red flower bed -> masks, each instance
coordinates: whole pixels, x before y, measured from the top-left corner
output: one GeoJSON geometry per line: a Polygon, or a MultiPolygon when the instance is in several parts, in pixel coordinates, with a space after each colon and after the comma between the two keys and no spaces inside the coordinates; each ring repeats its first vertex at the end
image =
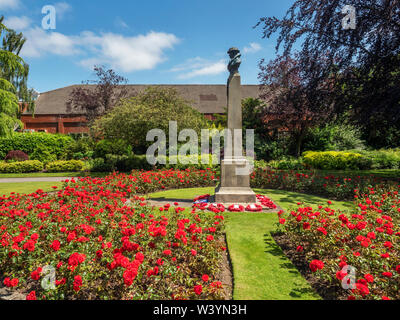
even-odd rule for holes
{"type": "Polygon", "coordinates": [[[332,198],[343,200],[347,199],[352,200],[354,195],[354,190],[358,190],[361,193],[367,193],[370,186],[376,186],[376,189],[384,188],[387,184],[396,185],[396,183],[377,177],[373,175],[369,176],[355,176],[349,177],[329,175],[324,175],[311,171],[302,170],[302,172],[294,171],[273,170],[257,168],[251,176],[251,187],[262,189],[279,189],[291,191],[309,193],[326,196],[332,198]]]}
{"type": "Polygon", "coordinates": [[[168,206],[154,212],[136,192],[146,192],[189,183],[202,185],[210,183],[211,171],[175,171],[169,170],[154,172],[134,172],[130,175],[116,174],[103,178],[88,178],[74,179],[54,194],[47,194],[40,190],[30,195],[16,195],[6,198],[0,198],[0,272],[4,276],[0,279],[5,286],[27,293],[27,300],[42,299],[221,299],[222,290],[217,278],[222,248],[221,238],[224,220],[223,216],[200,212],[183,213],[182,208],[168,206]],[[42,271],[48,266],[55,271],[55,289],[45,290],[40,283],[48,276],[42,271]],[[128,197],[132,199],[130,207],[126,205],[128,197]]]}
{"type": "Polygon", "coordinates": [[[350,213],[346,212],[337,212],[328,206],[332,204],[329,200],[327,207],[320,206],[316,209],[309,207],[300,207],[283,217],[284,213],[279,213],[280,223],[284,225],[285,232],[300,254],[304,255],[310,263],[310,270],[320,277],[337,285],[340,296],[347,296],[349,300],[360,299],[400,299],[400,197],[399,193],[400,185],[395,188],[390,188],[385,191],[370,188],[367,194],[356,194],[358,210],[350,213]]]}

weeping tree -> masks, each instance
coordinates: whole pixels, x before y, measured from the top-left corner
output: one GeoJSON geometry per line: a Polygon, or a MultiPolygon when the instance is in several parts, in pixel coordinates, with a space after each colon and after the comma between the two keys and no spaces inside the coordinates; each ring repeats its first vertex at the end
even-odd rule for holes
{"type": "MultiPolygon", "coordinates": [[[[362,125],[370,143],[377,143],[383,141],[377,134],[400,127],[400,0],[296,0],[282,18],[270,17],[264,17],[260,19],[256,27],[261,27],[263,38],[269,38],[273,35],[278,34],[276,48],[277,52],[281,50],[284,57],[290,57],[299,47],[299,56],[298,63],[307,80],[305,87],[309,89],[318,88],[335,72],[336,76],[335,83],[335,105],[337,113],[346,112],[352,120],[362,125]],[[326,63],[321,64],[315,63],[321,56],[325,57],[326,63]]],[[[388,135],[381,133],[381,138],[388,135]]]]}
{"type": "MultiPolygon", "coordinates": [[[[0,136],[9,136],[13,131],[19,127],[22,127],[22,122],[18,119],[19,113],[19,102],[17,94],[17,89],[14,84],[10,80],[10,74],[17,78],[23,77],[26,71],[24,66],[25,64],[23,60],[16,54],[8,50],[0,49],[0,136]]],[[[3,24],[3,19],[1,16],[0,21],[0,38],[1,38],[11,31],[3,24]]]]}
{"type": "MultiPolygon", "coordinates": [[[[23,101],[28,111],[34,112],[35,103],[34,102],[34,93],[33,89],[28,89],[28,84],[27,84],[29,72],[29,65],[23,62],[24,70],[22,74],[18,73],[14,73],[10,70],[4,73],[3,77],[13,84],[16,90],[17,96],[19,101],[23,101]]],[[[26,41],[22,33],[18,33],[13,30],[9,30],[3,38],[3,44],[2,49],[6,51],[11,52],[18,56],[19,56],[22,49],[26,41]]]]}

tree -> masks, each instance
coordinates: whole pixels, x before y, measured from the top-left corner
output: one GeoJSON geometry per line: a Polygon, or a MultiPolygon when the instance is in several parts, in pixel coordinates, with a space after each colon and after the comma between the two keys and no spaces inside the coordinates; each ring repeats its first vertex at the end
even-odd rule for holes
{"type": "MultiPolygon", "coordinates": [[[[0,49],[0,136],[8,136],[17,128],[22,126],[22,122],[18,119],[19,111],[19,103],[15,86],[9,81],[10,75],[14,75],[16,77],[22,77],[26,71],[24,67],[25,63],[19,56],[8,50],[0,49]]],[[[0,19],[0,38],[1,38],[10,31],[3,23],[3,16],[0,19]]]]}
{"type": "MultiPolygon", "coordinates": [[[[269,130],[277,129],[289,132],[292,136],[295,143],[295,155],[300,157],[301,151],[302,143],[309,129],[314,127],[329,119],[331,117],[333,109],[332,102],[332,91],[331,79],[327,79],[316,86],[317,82],[313,82],[314,79],[306,72],[302,68],[296,54],[295,58],[284,56],[279,56],[274,60],[265,65],[263,59],[259,64],[260,69],[259,78],[261,82],[261,88],[262,92],[260,96],[265,102],[262,118],[269,130]]],[[[317,61],[313,61],[313,64],[319,67],[327,61],[320,57],[317,61]]]]}
{"type": "Polygon", "coordinates": [[[269,17],[261,18],[257,25],[263,27],[263,38],[270,38],[273,34],[278,33],[276,51],[283,47],[283,55],[289,58],[294,48],[300,41],[299,65],[309,80],[305,85],[317,87],[316,83],[323,83],[333,72],[337,73],[335,106],[338,112],[349,111],[349,115],[368,130],[378,127],[382,130],[388,128],[399,127],[400,112],[400,39],[400,0],[297,0],[289,9],[283,18],[269,17]],[[356,10],[357,17],[355,29],[345,30],[342,26],[342,21],[346,18],[342,11],[347,5],[353,6],[356,10]],[[325,55],[326,63],[315,66],[312,62],[325,55]]]}
{"type": "MultiPolygon", "coordinates": [[[[19,101],[24,102],[26,107],[28,111],[34,112],[35,103],[34,100],[34,89],[28,89],[28,84],[27,84],[29,72],[29,65],[24,62],[23,64],[24,68],[24,72],[21,74],[17,74],[10,72],[2,76],[6,79],[13,84],[16,90],[19,101]]],[[[15,55],[19,55],[26,41],[22,33],[17,33],[13,30],[9,30],[9,31],[3,38],[3,50],[5,50],[14,53],[15,55]]]]}
{"type": "Polygon", "coordinates": [[[106,70],[104,66],[95,66],[94,71],[97,78],[96,80],[92,80],[84,81],[83,84],[90,85],[95,85],[91,88],[85,87],[78,87],[73,90],[67,103],[67,107],[70,111],[73,108],[78,109],[84,112],[90,124],[101,115],[111,110],[120,99],[126,97],[127,91],[121,84],[127,84],[127,79],[115,73],[112,69],[106,70]]]}
{"type": "Polygon", "coordinates": [[[199,137],[202,129],[208,128],[208,124],[203,115],[193,108],[184,100],[179,95],[174,88],[149,87],[145,91],[140,93],[135,97],[127,99],[122,99],[120,103],[103,116],[95,121],[93,127],[94,131],[108,139],[121,139],[129,142],[133,148],[135,153],[140,153],[144,154],[152,142],[146,142],[146,136],[149,131],[153,129],[162,129],[168,137],[169,127],[169,121],[177,121],[178,127],[178,131],[185,129],[192,129],[196,131],[199,137]]]}

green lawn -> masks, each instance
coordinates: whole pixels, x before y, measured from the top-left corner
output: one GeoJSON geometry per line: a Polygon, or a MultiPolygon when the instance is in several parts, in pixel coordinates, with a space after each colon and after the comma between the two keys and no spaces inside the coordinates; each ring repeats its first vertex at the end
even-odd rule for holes
{"type": "MultiPolygon", "coordinates": [[[[276,230],[277,214],[253,213],[227,213],[226,232],[229,252],[232,260],[234,279],[234,300],[244,299],[255,300],[314,300],[320,298],[301,275],[275,242],[272,237],[271,233],[276,230]]],[[[328,199],[298,193],[275,190],[264,190],[256,189],[255,192],[267,195],[284,209],[287,210],[297,206],[297,202],[304,202],[308,205],[326,205],[328,199]]],[[[214,194],[214,188],[194,188],[196,189],[173,190],[151,194],[151,198],[177,199],[192,199],[196,196],[209,193],[214,194]]],[[[331,207],[343,210],[352,208],[352,203],[342,202],[334,202],[331,207]]]]}
{"type": "Polygon", "coordinates": [[[41,189],[46,192],[50,191],[54,191],[52,188],[52,186],[62,187],[62,183],[60,182],[25,182],[21,183],[19,182],[17,183],[0,183],[0,195],[3,196],[8,196],[13,192],[23,194],[29,194],[34,192],[39,189],[41,189]]]}
{"type": "Polygon", "coordinates": [[[74,172],[52,173],[47,173],[40,172],[36,173],[20,173],[0,174],[0,179],[5,178],[27,178],[48,177],[78,177],[83,176],[102,177],[107,175],[110,173],[90,173],[74,172]]]}

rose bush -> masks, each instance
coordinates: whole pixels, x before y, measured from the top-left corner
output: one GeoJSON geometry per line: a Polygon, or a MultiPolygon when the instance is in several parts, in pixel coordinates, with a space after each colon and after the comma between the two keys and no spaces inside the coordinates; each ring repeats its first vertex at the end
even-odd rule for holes
{"type": "Polygon", "coordinates": [[[15,195],[0,198],[0,261],[1,281],[6,286],[26,293],[28,300],[47,299],[221,299],[222,291],[218,276],[221,252],[225,249],[222,236],[224,221],[223,215],[193,210],[188,212],[178,206],[167,205],[156,210],[147,205],[144,198],[137,194],[172,187],[191,185],[205,186],[214,180],[212,171],[169,171],[134,172],[130,175],[116,173],[104,178],[79,178],[66,181],[64,187],[54,193],[45,193],[39,190],[29,195],[15,195]],[[41,284],[48,277],[43,271],[47,265],[55,269],[55,289],[45,290],[41,284]]]}
{"type": "Polygon", "coordinates": [[[386,185],[396,186],[396,181],[389,181],[373,175],[367,176],[349,176],[349,177],[329,175],[323,175],[319,174],[314,171],[304,171],[299,172],[294,170],[290,171],[274,170],[259,168],[251,174],[251,184],[252,188],[269,189],[278,189],[290,191],[315,194],[341,200],[349,200],[353,199],[354,191],[356,190],[362,193],[368,192],[370,187],[374,187],[377,189],[385,188],[386,185]]]}
{"type": "Polygon", "coordinates": [[[367,193],[360,193],[357,189],[354,196],[357,204],[357,211],[346,213],[329,208],[332,202],[328,202],[327,206],[320,206],[316,208],[301,205],[296,209],[287,214],[279,212],[279,220],[292,244],[297,248],[297,252],[305,257],[310,264],[310,270],[322,279],[335,284],[338,296],[346,296],[349,300],[360,299],[400,299],[400,196],[399,192],[400,186],[387,186],[386,189],[369,188],[367,193]],[[354,283],[351,282],[352,273],[350,267],[354,268],[355,274],[354,283]],[[348,284],[347,288],[343,288],[342,284],[348,284]]]}

